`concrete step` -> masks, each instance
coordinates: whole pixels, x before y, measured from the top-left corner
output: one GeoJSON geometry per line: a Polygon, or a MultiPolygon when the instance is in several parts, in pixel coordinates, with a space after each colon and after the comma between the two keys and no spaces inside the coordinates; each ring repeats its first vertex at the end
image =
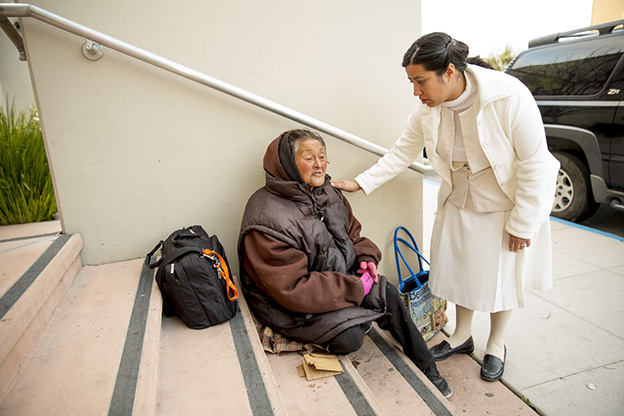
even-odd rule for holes
{"type": "Polygon", "coordinates": [[[449,415],[457,414],[454,407],[404,354],[398,344],[388,333],[375,324],[369,332],[361,349],[348,355],[348,357],[379,400],[388,414],[449,415]]]}
{"type": "MultiPolygon", "coordinates": [[[[457,413],[450,404],[422,373],[401,351],[388,334],[375,325],[368,335],[362,348],[356,352],[339,358],[344,374],[308,381],[305,377],[301,377],[297,369],[302,364],[302,355],[298,352],[264,353],[276,384],[276,390],[287,414],[304,416],[333,415],[407,415],[411,414],[434,415],[453,415],[457,413]]],[[[251,314],[243,298],[240,307],[243,315],[250,324],[251,333],[251,314]]],[[[255,330],[251,342],[257,345],[256,349],[263,348],[255,330]]]]}
{"type": "Polygon", "coordinates": [[[302,362],[302,355],[297,352],[284,352],[279,354],[265,353],[271,367],[271,371],[277,383],[278,392],[288,415],[314,416],[323,415],[393,415],[384,411],[380,403],[348,359],[344,356],[340,357],[340,363],[345,373],[338,375],[309,381],[299,375],[297,368],[302,362]]]}
{"type": "MultiPolygon", "coordinates": [[[[81,269],[80,252],[82,248],[82,238],[78,235],[60,235],[56,233],[36,234],[28,233],[24,236],[13,236],[3,227],[0,243],[0,263],[2,267],[0,278],[0,360],[0,397],[4,396],[17,374],[21,364],[70,286],[81,269]]],[[[12,226],[12,230],[34,230],[37,228],[12,226]]]]}
{"type": "Polygon", "coordinates": [[[242,294],[239,298],[240,309],[246,325],[258,362],[261,362],[265,372],[271,376],[271,392],[276,395],[277,400],[282,406],[283,414],[300,416],[337,415],[386,415],[382,407],[352,364],[346,357],[340,357],[340,363],[344,371],[343,374],[308,382],[305,377],[301,377],[297,368],[302,364],[302,355],[297,352],[285,352],[278,355],[265,352],[259,337],[252,316],[242,294]]]}
{"type": "Polygon", "coordinates": [[[153,272],[143,267],[142,259],[84,268],[76,278],[19,368],[19,372],[0,403],[0,414],[12,415],[49,414],[77,415],[96,414],[153,414],[160,329],[161,303],[160,294],[154,287],[153,272]]]}
{"type": "Polygon", "coordinates": [[[193,415],[198,414],[241,415],[282,415],[286,414],[277,391],[275,381],[271,372],[243,297],[239,296],[239,312],[228,322],[200,330],[189,329],[177,317],[163,318],[160,352],[159,375],[155,415],[193,415]]]}
{"type": "MultiPolygon", "coordinates": [[[[511,390],[501,382],[488,382],[481,379],[480,374],[481,365],[473,357],[465,354],[459,354],[437,363],[438,370],[446,379],[453,391],[453,395],[449,400],[461,414],[476,415],[502,415],[539,416],[536,412],[511,390]]],[[[448,338],[441,332],[428,341],[429,347],[437,344],[448,338]]]]}
{"type": "Polygon", "coordinates": [[[452,415],[456,414],[451,405],[410,361],[393,345],[389,344],[381,329],[373,329],[366,338],[361,350],[339,358],[345,374],[308,381],[298,375],[297,368],[302,363],[302,355],[297,352],[285,352],[278,354],[267,353],[267,357],[278,385],[280,395],[289,414],[306,416],[331,415],[452,415]]]}

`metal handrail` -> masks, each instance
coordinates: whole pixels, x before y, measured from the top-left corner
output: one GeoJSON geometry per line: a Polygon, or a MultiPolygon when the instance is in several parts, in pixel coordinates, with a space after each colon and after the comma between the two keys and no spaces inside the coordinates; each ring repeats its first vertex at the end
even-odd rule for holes
{"type": "MultiPolygon", "coordinates": [[[[388,149],[373,143],[321,121],[257,95],[202,73],[102,33],[30,4],[14,4],[0,3],[0,16],[21,18],[30,17],[89,40],[83,48],[84,55],[90,59],[89,54],[97,55],[99,44],[190,80],[209,87],[307,126],[330,135],[355,146],[380,156],[387,153],[388,149]]],[[[433,168],[415,161],[409,168],[423,174],[433,172],[433,168]]]]}

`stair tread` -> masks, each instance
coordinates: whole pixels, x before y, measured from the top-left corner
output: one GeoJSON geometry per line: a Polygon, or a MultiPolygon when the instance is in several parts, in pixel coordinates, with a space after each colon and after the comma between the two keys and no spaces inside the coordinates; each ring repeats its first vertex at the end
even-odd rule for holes
{"type": "MultiPolygon", "coordinates": [[[[200,330],[189,329],[177,317],[163,318],[161,337],[158,385],[155,415],[201,414],[207,407],[215,414],[235,414],[240,415],[265,414],[278,416],[284,414],[283,407],[276,392],[275,383],[258,338],[242,293],[238,300],[239,311],[230,321],[200,330]],[[215,374],[219,382],[215,385],[215,374]],[[191,385],[185,382],[193,379],[191,385]]],[[[233,276],[233,280],[240,287],[237,276],[233,276]]]]}
{"type": "MultiPolygon", "coordinates": [[[[537,416],[537,413],[512,391],[507,388],[502,382],[488,382],[481,379],[480,374],[480,364],[467,354],[457,354],[446,360],[437,362],[438,369],[448,382],[453,392],[452,396],[449,400],[461,414],[471,414],[516,415],[537,416]]],[[[428,341],[429,347],[437,344],[448,338],[441,332],[428,341]]]]}
{"type": "Polygon", "coordinates": [[[28,269],[43,253],[52,243],[57,238],[54,236],[47,236],[26,240],[8,241],[0,242],[0,264],[2,264],[2,270],[0,278],[0,296],[4,295],[9,289],[28,269]]]}
{"type": "Polygon", "coordinates": [[[135,297],[142,264],[141,259],[125,262],[85,268],[80,272],[22,365],[16,379],[0,405],[0,414],[58,414],[71,415],[100,414],[106,412],[109,407],[135,297]]]}
{"type": "Polygon", "coordinates": [[[198,414],[202,409],[211,409],[212,414],[227,414],[248,415],[252,414],[232,335],[230,326],[227,322],[222,324],[200,330],[189,329],[176,317],[164,318],[162,324],[157,394],[156,415],[198,414]]]}
{"type": "Polygon", "coordinates": [[[266,353],[269,362],[287,413],[293,415],[309,416],[328,415],[357,415],[347,397],[343,392],[335,377],[328,377],[310,381],[305,378],[300,377],[297,368],[302,362],[302,355],[297,352],[285,352],[278,354],[266,353]]]}
{"type": "MultiPolygon", "coordinates": [[[[432,415],[436,414],[377,347],[369,337],[365,337],[365,342],[359,350],[347,356],[342,356],[340,360],[349,364],[358,375],[349,375],[361,382],[360,390],[377,414],[410,414],[414,412],[425,415],[432,415]]],[[[288,414],[307,415],[330,414],[348,415],[357,413],[354,407],[334,376],[311,381],[299,376],[297,368],[302,363],[302,355],[298,352],[283,352],[279,354],[266,353],[281,397],[288,414]]],[[[434,389],[426,392],[429,396],[436,396],[439,401],[436,410],[442,414],[453,414],[453,410],[448,410],[449,404],[428,381],[422,381],[423,389],[434,389]]],[[[411,362],[409,364],[415,373],[419,372],[411,362]]],[[[397,350],[404,361],[410,361],[397,350]]],[[[426,380],[425,376],[420,374],[421,379],[426,380]]]]}
{"type": "Polygon", "coordinates": [[[379,400],[387,414],[392,415],[413,412],[420,415],[431,415],[435,414],[385,356],[369,337],[365,337],[363,346],[357,351],[348,355],[353,364],[379,400]]]}
{"type": "Polygon", "coordinates": [[[61,225],[59,220],[51,220],[53,221],[48,221],[0,226],[0,241],[15,239],[26,239],[37,236],[62,233],[61,225]]]}
{"type": "Polygon", "coordinates": [[[28,353],[81,268],[80,253],[82,242],[80,235],[70,235],[41,237],[0,242],[0,260],[4,266],[0,282],[0,331],[0,375],[0,396],[4,396],[17,373],[22,361],[28,353]]]}

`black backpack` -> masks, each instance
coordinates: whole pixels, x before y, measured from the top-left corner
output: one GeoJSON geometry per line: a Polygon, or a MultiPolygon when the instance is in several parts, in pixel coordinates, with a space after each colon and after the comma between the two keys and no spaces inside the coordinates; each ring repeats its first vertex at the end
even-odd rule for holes
{"type": "Polygon", "coordinates": [[[155,278],[163,298],[163,311],[168,316],[177,315],[189,328],[200,329],[219,324],[232,318],[237,312],[237,303],[238,291],[230,279],[228,261],[223,248],[216,235],[209,236],[201,226],[195,225],[174,232],[164,241],[160,241],[146,257],[145,262],[150,269],[158,267],[155,278]],[[152,261],[152,257],[160,247],[162,256],[156,261],[152,261]]]}

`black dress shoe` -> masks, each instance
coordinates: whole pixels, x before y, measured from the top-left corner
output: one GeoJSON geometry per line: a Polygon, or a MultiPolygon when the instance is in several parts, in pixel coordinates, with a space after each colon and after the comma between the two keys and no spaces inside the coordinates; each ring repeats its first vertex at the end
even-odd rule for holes
{"type": "Polygon", "coordinates": [[[435,364],[433,364],[422,372],[425,374],[425,375],[443,395],[446,398],[451,398],[452,392],[447,382],[439,373],[435,364]]]}
{"type": "Polygon", "coordinates": [[[430,351],[434,357],[435,361],[442,361],[457,353],[471,354],[474,350],[474,345],[472,335],[469,339],[459,346],[455,348],[451,348],[450,344],[446,341],[442,341],[441,343],[434,346],[430,348],[430,351]]]}
{"type": "Polygon", "coordinates": [[[483,380],[491,382],[498,381],[502,376],[504,372],[504,361],[506,357],[506,347],[503,361],[499,358],[490,354],[485,355],[482,363],[481,372],[481,376],[483,380]]]}

